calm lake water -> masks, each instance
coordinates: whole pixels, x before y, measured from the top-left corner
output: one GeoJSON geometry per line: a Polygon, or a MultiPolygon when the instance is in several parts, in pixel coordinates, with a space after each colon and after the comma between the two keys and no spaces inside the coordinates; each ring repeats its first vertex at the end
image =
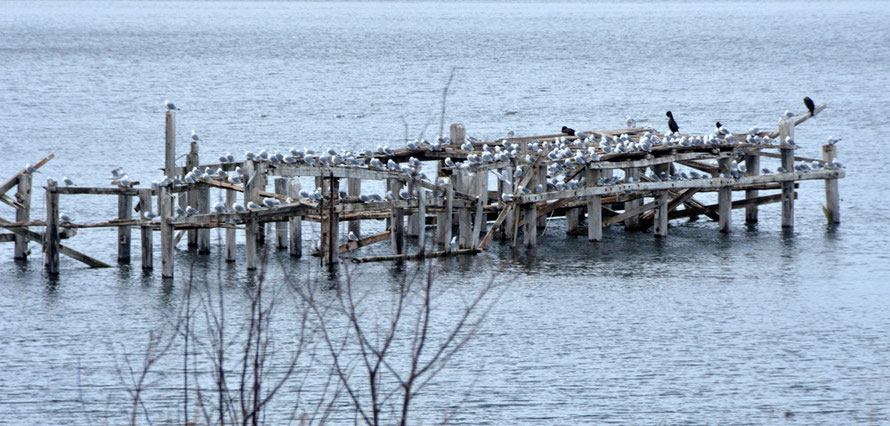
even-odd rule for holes
{"type": "MultiPolygon", "coordinates": [[[[886,2],[445,3],[159,2],[0,2],[0,178],[52,152],[56,157],[34,179],[39,187],[47,176],[67,176],[84,185],[105,185],[109,169],[122,165],[132,178],[145,182],[159,178],[163,159],[163,99],[177,103],[181,147],[192,129],[203,135],[203,158],[264,148],[273,151],[305,146],[363,149],[402,141],[406,124],[410,137],[437,133],[442,86],[454,67],[445,123],[464,122],[470,135],[482,138],[552,133],[564,125],[587,129],[620,128],[627,115],[664,130],[664,110],[672,110],[685,131],[709,132],[717,119],[732,129],[773,128],[783,110],[803,111],[803,96],[830,103],[826,111],[796,130],[801,156],[818,157],[828,136],[843,137],[838,150],[848,175],[840,184],[843,225],[827,227],[821,211],[824,195],[822,182],[801,183],[793,233],[781,231],[778,205],[763,206],[759,225],[747,227],[742,210],[734,212],[732,232],[722,236],[711,221],[673,221],[666,241],[612,227],[599,245],[565,235],[563,221],[550,221],[535,258],[513,261],[509,246],[498,242],[482,255],[433,263],[440,292],[437,328],[451,323],[467,298],[491,280],[504,284],[483,328],[417,400],[414,420],[504,424],[525,423],[887,423],[890,419],[890,232],[890,184],[886,172],[890,126],[890,10],[886,2]]],[[[128,398],[118,373],[124,352],[141,352],[152,330],[169,334],[190,269],[202,285],[225,281],[226,308],[234,318],[247,308],[246,289],[257,280],[245,271],[241,248],[235,265],[220,264],[216,233],[210,257],[178,250],[175,282],[161,282],[159,269],[144,275],[138,264],[94,271],[63,257],[61,278],[52,281],[44,274],[39,246],[27,263],[13,262],[11,243],[0,248],[0,424],[60,424],[128,421],[128,398]]],[[[361,264],[350,271],[370,310],[389,312],[394,284],[413,277],[419,265],[361,264]]],[[[155,421],[181,421],[181,355],[162,358],[145,397],[155,421]]],[[[267,280],[280,284],[283,275],[317,279],[323,298],[345,281],[345,274],[321,275],[312,257],[297,261],[272,253],[267,280]]],[[[114,198],[63,196],[62,211],[83,222],[110,218],[116,211],[114,198]]],[[[116,231],[88,229],[66,243],[111,263],[116,259],[116,231]]],[[[280,424],[303,409],[290,384],[268,410],[266,421],[280,424]]],[[[282,349],[294,337],[295,320],[284,302],[274,323],[282,349]]],[[[303,402],[317,397],[326,377],[311,374],[303,378],[303,402]]],[[[43,190],[35,190],[32,217],[43,218],[43,190]]],[[[351,423],[354,414],[344,408],[333,417],[351,423]]],[[[386,245],[365,249],[364,254],[387,253],[386,245]]],[[[12,209],[3,205],[2,217],[13,218],[12,209]]],[[[317,230],[306,226],[305,235],[317,238],[317,230]]]]}

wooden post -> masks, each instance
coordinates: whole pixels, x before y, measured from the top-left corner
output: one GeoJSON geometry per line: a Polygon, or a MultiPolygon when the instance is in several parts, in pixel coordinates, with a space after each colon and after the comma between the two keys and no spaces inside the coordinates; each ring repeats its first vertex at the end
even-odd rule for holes
{"type": "Polygon", "coordinates": [[[459,145],[464,143],[466,138],[466,129],[464,125],[460,123],[452,123],[449,128],[450,136],[450,143],[453,144],[459,145]]]}
{"type": "MultiPolygon", "coordinates": [[[[190,151],[186,158],[185,174],[186,173],[199,166],[199,150],[198,143],[194,141],[190,143],[190,151]]],[[[201,212],[199,208],[199,190],[193,185],[187,193],[187,206],[191,207],[201,212]]],[[[199,229],[187,229],[187,246],[190,248],[197,248],[199,245],[199,229]]]]}
{"type": "MultiPolygon", "coordinates": [[[[731,222],[732,190],[732,186],[725,186],[718,189],[718,210],[719,218],[718,227],[720,231],[726,233],[730,231],[731,222]]],[[[731,163],[732,159],[729,157],[725,157],[718,160],[718,168],[721,175],[727,174],[731,172],[731,163]]]]}
{"type": "Polygon", "coordinates": [[[174,243],[173,236],[174,228],[170,222],[173,210],[173,203],[167,187],[160,187],[159,192],[158,199],[161,224],[160,230],[161,234],[162,275],[162,278],[174,278],[174,243]]]}
{"type": "MultiPolygon", "coordinates": [[[[225,257],[226,262],[234,262],[235,260],[236,230],[232,228],[226,228],[225,257]]],[[[226,204],[227,208],[232,209],[232,207],[237,201],[237,191],[230,189],[226,189],[226,204]]]]}
{"type": "Polygon", "coordinates": [[[487,213],[484,212],[484,206],[488,205],[488,197],[489,177],[490,175],[487,170],[482,174],[477,176],[479,179],[478,185],[479,185],[478,195],[480,198],[480,205],[483,209],[477,209],[477,215],[481,214],[482,216],[480,223],[479,232],[474,237],[478,243],[480,233],[483,234],[487,231],[487,213]]]}
{"type": "MultiPolygon", "coordinates": [[[[16,222],[26,222],[30,220],[30,208],[32,184],[32,173],[23,173],[17,179],[17,185],[16,200],[22,207],[16,207],[16,222]]],[[[21,235],[16,234],[14,238],[14,259],[26,260],[29,253],[28,244],[28,239],[21,235]]],[[[28,229],[26,226],[24,229],[28,229]]]]}
{"type": "MultiPolygon", "coordinates": [[[[205,214],[210,212],[210,186],[202,184],[198,192],[198,204],[197,208],[200,214],[205,214]]],[[[210,229],[208,228],[198,229],[197,248],[197,252],[200,254],[210,254],[210,229]]]]}
{"type": "MultiPolygon", "coordinates": [[[[289,254],[294,257],[301,257],[302,253],[302,216],[296,215],[298,216],[291,216],[289,220],[289,254]]],[[[288,182],[288,195],[292,198],[299,199],[299,188],[292,182],[288,182]]]]}
{"type": "Polygon", "coordinates": [[[444,212],[438,214],[437,219],[437,233],[440,246],[446,251],[450,251],[451,249],[452,230],[453,210],[453,186],[450,179],[445,188],[445,196],[444,203],[445,207],[444,212]]]}
{"type": "MultiPolygon", "coordinates": [[[[465,249],[472,248],[472,215],[470,207],[460,207],[458,210],[458,244],[460,249],[465,249]]],[[[468,182],[470,180],[465,172],[458,172],[452,176],[456,176],[457,190],[467,193],[470,186],[468,182]]]]}
{"type": "Polygon", "coordinates": [[[655,217],[654,236],[662,238],[667,236],[668,230],[668,191],[659,191],[657,199],[658,205],[655,212],[655,217]]]}
{"type": "Polygon", "coordinates": [[[416,189],[416,195],[418,202],[418,226],[419,230],[417,235],[418,239],[418,253],[425,251],[425,223],[426,217],[425,196],[425,192],[423,187],[417,184],[416,189]]]}
{"type": "MultiPolygon", "coordinates": [[[[634,215],[628,218],[624,221],[625,231],[637,231],[639,227],[639,215],[634,215]]],[[[639,179],[640,173],[640,168],[633,167],[625,169],[625,181],[628,182],[632,179],[635,181],[639,179]]],[[[631,200],[624,203],[624,208],[626,212],[637,208],[643,204],[643,200],[640,198],[631,200]]]]}
{"type": "Polygon", "coordinates": [[[328,190],[328,201],[327,206],[329,210],[327,217],[328,223],[327,246],[325,252],[325,264],[332,265],[339,263],[339,213],[335,213],[335,206],[339,191],[339,179],[335,178],[332,175],[329,179],[328,190]]]}
{"type": "MultiPolygon", "coordinates": [[[[361,194],[361,178],[347,178],[347,193],[349,197],[359,197],[361,194]]],[[[352,232],[356,237],[361,238],[361,221],[357,219],[348,221],[348,232],[352,232]]]]}
{"type": "MultiPolygon", "coordinates": [[[[547,184],[547,168],[544,166],[542,166],[537,168],[536,184],[531,186],[532,190],[538,184],[543,185],[546,190],[547,184]]],[[[542,216],[536,219],[538,229],[539,228],[544,228],[546,225],[546,216],[542,216]]],[[[531,219],[535,219],[534,217],[531,219]]]]}
{"type": "MultiPolygon", "coordinates": [[[[825,179],[826,203],[824,207],[823,207],[828,223],[840,223],[839,190],[838,183],[838,179],[825,179]]],[[[837,153],[836,152],[836,145],[831,144],[823,145],[823,159],[826,164],[835,161],[837,153]]]]}
{"type": "Polygon", "coordinates": [[[566,210],[565,216],[566,220],[566,234],[574,234],[578,231],[580,222],[580,208],[571,208],[566,210]]]}
{"type": "MultiPolygon", "coordinates": [[[[794,227],[794,181],[781,182],[782,192],[782,227],[794,227]]],[[[779,120],[780,145],[786,146],[786,138],[794,138],[794,125],[792,121],[783,118],[779,120]]],[[[780,149],[782,167],[789,173],[794,173],[794,149],[789,147],[785,147],[780,149]]]]}
{"type": "MultiPolygon", "coordinates": [[[[502,198],[502,194],[506,193],[509,194],[513,194],[515,190],[514,185],[515,180],[512,176],[514,168],[510,167],[503,169],[503,171],[509,178],[508,182],[501,182],[501,187],[497,196],[501,197],[498,201],[499,203],[503,203],[502,198]]],[[[513,214],[508,214],[505,218],[503,223],[499,230],[497,235],[502,239],[507,239],[513,227],[513,214]]]]}
{"type": "MultiPolygon", "coordinates": [[[[746,169],[746,175],[760,175],[760,156],[748,154],[745,159],[746,169]]],[[[755,203],[746,207],[746,223],[758,223],[758,207],[755,203]]],[[[745,197],[748,200],[752,200],[759,197],[759,191],[755,189],[746,190],[745,197]]]]}
{"type": "Polygon", "coordinates": [[[532,248],[536,248],[536,242],[537,224],[536,226],[537,207],[536,203],[532,202],[522,206],[524,217],[525,226],[524,239],[524,243],[526,247],[532,248]]]}
{"type": "MultiPolygon", "coordinates": [[[[407,235],[411,237],[418,237],[421,231],[422,224],[420,221],[420,217],[419,212],[414,212],[408,215],[407,235]]],[[[413,179],[408,181],[408,192],[411,194],[416,195],[418,186],[416,182],[413,179]]],[[[399,194],[394,194],[397,196],[399,194]]]]}
{"type": "Polygon", "coordinates": [[[56,275],[59,273],[60,259],[59,214],[59,195],[56,191],[57,187],[54,183],[46,187],[46,223],[44,239],[45,265],[47,272],[51,275],[56,275]]]}
{"type": "MultiPolygon", "coordinates": [[[[262,205],[259,201],[259,191],[265,191],[267,183],[266,178],[266,162],[256,162],[255,165],[256,176],[254,184],[256,192],[255,201],[262,205]]],[[[256,240],[258,245],[265,245],[266,227],[266,223],[263,224],[258,226],[256,230],[256,240]]]]}
{"type": "MultiPolygon", "coordinates": [[[[597,242],[602,240],[603,233],[602,226],[602,204],[600,195],[588,196],[587,206],[588,226],[588,240],[597,242]]],[[[599,179],[602,174],[602,170],[586,168],[586,174],[588,186],[596,186],[599,179]]]]}
{"type": "Polygon", "coordinates": [[[481,175],[477,172],[477,179],[474,181],[475,185],[475,191],[477,195],[476,205],[476,209],[474,217],[474,223],[472,232],[470,248],[477,248],[480,237],[486,221],[486,215],[484,211],[485,201],[487,197],[487,187],[485,185],[487,173],[481,175]]]}
{"type": "MultiPolygon", "coordinates": [[[[246,266],[247,270],[256,270],[256,256],[258,224],[254,214],[249,214],[246,221],[245,232],[246,266]]],[[[243,166],[243,170],[248,180],[245,186],[244,195],[244,201],[245,207],[251,201],[255,202],[258,201],[259,188],[257,185],[257,181],[259,173],[258,167],[258,163],[251,160],[246,160],[243,166]]]]}
{"type": "MultiPolygon", "coordinates": [[[[288,246],[288,221],[279,221],[275,222],[276,238],[276,246],[278,250],[285,250],[288,246]]],[[[288,179],[279,177],[274,180],[275,194],[287,195],[287,189],[288,179]]]]}
{"type": "MultiPolygon", "coordinates": [[[[402,208],[393,207],[391,210],[391,241],[393,254],[405,254],[405,243],[404,214],[402,208]]],[[[402,188],[403,184],[399,181],[395,179],[389,179],[390,189],[397,197],[402,188]]]]}
{"type": "MultiPolygon", "coordinates": [[[[150,224],[141,225],[140,233],[141,241],[141,262],[143,270],[149,270],[153,269],[153,232],[150,224]]],[[[139,189],[139,201],[141,216],[144,220],[146,214],[152,211],[152,194],[150,189],[139,189]]]]}
{"type": "Polygon", "coordinates": [[[176,139],[175,122],[176,110],[167,110],[165,117],[165,173],[166,177],[173,178],[175,177],[176,139]]]}
{"type": "MultiPolygon", "coordinates": [[[[122,263],[129,263],[131,256],[131,226],[118,226],[118,261],[122,263]]],[[[121,220],[126,220],[131,218],[132,204],[132,197],[128,195],[118,195],[118,218],[121,220]]]]}

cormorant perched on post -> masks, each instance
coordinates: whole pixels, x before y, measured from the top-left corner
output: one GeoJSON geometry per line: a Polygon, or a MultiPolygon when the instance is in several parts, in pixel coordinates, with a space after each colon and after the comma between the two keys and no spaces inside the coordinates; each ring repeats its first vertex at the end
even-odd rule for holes
{"type": "Polygon", "coordinates": [[[669,119],[668,124],[670,131],[675,133],[679,131],[679,128],[675,120],[671,111],[667,111],[666,115],[669,119]]]}
{"type": "Polygon", "coordinates": [[[814,117],[815,109],[815,105],[811,98],[807,97],[804,98],[804,103],[809,112],[812,118],[813,115],[814,117]]]}
{"type": "Polygon", "coordinates": [[[574,129],[563,126],[560,132],[568,135],[573,136],[575,135],[575,131],[574,129]]]}

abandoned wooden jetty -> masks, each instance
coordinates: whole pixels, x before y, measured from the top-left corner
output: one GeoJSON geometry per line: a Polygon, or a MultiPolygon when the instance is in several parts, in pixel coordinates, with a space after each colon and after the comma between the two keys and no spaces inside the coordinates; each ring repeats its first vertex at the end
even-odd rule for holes
{"type": "MultiPolygon", "coordinates": [[[[718,222],[719,232],[731,230],[731,209],[746,209],[745,222],[757,222],[759,205],[781,202],[781,226],[793,227],[797,181],[824,179],[827,197],[823,209],[830,224],[840,222],[838,180],[846,176],[833,143],[824,145],[822,159],[795,157],[794,127],[810,119],[810,114],[782,118],[774,131],[751,129],[748,133],[703,135],[660,134],[647,127],[499,139],[487,142],[468,139],[463,124],[451,124],[449,137],[410,143],[404,148],[360,152],[292,150],[290,155],[249,154],[242,162],[225,155],[215,162],[199,162],[199,141],[192,141],[183,165],[176,165],[176,110],[166,111],[164,180],[140,187],[138,182],[114,181],[111,187],[64,186],[50,180],[45,189],[46,219],[42,221],[30,218],[32,173],[52,159],[52,154],[0,184],[0,201],[15,209],[15,220],[0,219],[0,226],[12,232],[0,235],[0,242],[13,242],[15,259],[27,259],[29,241],[42,245],[47,272],[58,275],[60,254],[94,267],[109,267],[106,263],[63,245],[60,240],[74,237],[80,228],[117,227],[118,262],[130,262],[133,227],[140,230],[142,268],[153,269],[154,234],[159,231],[162,277],[174,277],[173,250],[185,235],[186,245],[201,254],[210,252],[210,229],[225,229],[225,260],[236,261],[236,232],[245,232],[244,264],[249,271],[257,268],[257,245],[266,244],[266,224],[274,224],[274,246],[299,258],[303,253],[303,221],[319,224],[318,244],[310,250],[327,266],[346,258],[357,262],[425,258],[478,253],[497,238],[515,246],[536,247],[539,229],[548,217],[565,217],[567,233],[586,235],[590,241],[601,241],[603,228],[621,223],[628,232],[652,229],[655,237],[667,237],[669,219],[705,216],[718,222]],[[64,221],[59,212],[60,197],[75,194],[118,197],[118,217],[101,222],[75,223],[64,221]],[[352,254],[359,248],[389,240],[392,255],[361,258],[352,254]],[[384,181],[387,196],[361,194],[363,181],[384,181]],[[385,232],[363,235],[361,221],[386,221],[385,232]],[[699,193],[717,191],[718,204],[706,205],[693,198],[699,193]],[[299,177],[314,177],[314,192],[300,190],[299,177]],[[761,168],[761,158],[778,159],[777,173],[761,168]],[[405,242],[407,238],[417,238],[416,251],[408,254],[405,242]],[[436,176],[429,180],[420,170],[435,165],[436,176]],[[211,191],[226,201],[211,207],[211,191]],[[436,228],[426,242],[428,225],[436,228]],[[5,194],[16,187],[14,198],[5,194]]],[[[823,103],[814,110],[818,114],[827,106],[823,103]]]]}

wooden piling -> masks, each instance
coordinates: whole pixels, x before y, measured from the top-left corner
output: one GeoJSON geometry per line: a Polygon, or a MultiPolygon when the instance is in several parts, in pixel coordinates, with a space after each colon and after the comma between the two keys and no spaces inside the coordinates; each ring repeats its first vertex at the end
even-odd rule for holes
{"type": "MultiPolygon", "coordinates": [[[[22,173],[17,178],[17,185],[16,200],[22,207],[16,207],[16,222],[26,222],[30,220],[30,209],[32,186],[32,179],[33,175],[30,173],[22,173]]],[[[14,235],[14,259],[26,260],[29,253],[28,239],[21,235],[14,235]]]]}
{"type": "MultiPolygon", "coordinates": [[[[199,149],[197,141],[190,142],[190,151],[186,157],[185,174],[199,166],[199,149]]],[[[191,207],[199,211],[199,199],[200,197],[198,188],[193,186],[187,193],[186,197],[186,206],[191,207]]],[[[187,232],[187,246],[190,248],[197,248],[199,245],[199,230],[195,229],[189,229],[187,232]]],[[[182,200],[182,195],[180,195],[180,200],[182,200]]]]}
{"type": "Polygon", "coordinates": [[[466,129],[464,125],[460,123],[454,123],[449,126],[450,138],[450,143],[453,145],[460,145],[464,143],[466,138],[466,129]]]}
{"type": "MultiPolygon", "coordinates": [[[[600,195],[588,196],[587,205],[588,229],[588,240],[596,242],[601,241],[603,233],[602,218],[602,204],[600,195]]],[[[596,169],[585,168],[586,178],[588,186],[596,186],[602,174],[602,170],[596,169]]]]}
{"type": "Polygon", "coordinates": [[[159,212],[161,224],[160,228],[161,238],[162,278],[174,278],[174,240],[173,236],[174,228],[170,222],[173,211],[173,201],[170,195],[168,187],[160,187],[158,196],[159,212]]]}
{"type": "MultiPolygon", "coordinates": [[[[265,192],[267,184],[266,171],[266,162],[255,162],[255,176],[254,187],[256,191],[255,202],[262,205],[260,202],[259,192],[265,192]]],[[[266,236],[266,224],[264,223],[258,226],[256,230],[256,240],[258,245],[264,245],[266,236]]]]}
{"type": "MultiPolygon", "coordinates": [[[[302,215],[295,215],[290,217],[289,222],[289,254],[294,257],[302,257],[302,215]]],[[[300,198],[298,186],[292,181],[288,183],[287,191],[290,197],[294,199],[298,199],[300,198]]]]}
{"type": "Polygon", "coordinates": [[[669,216],[668,205],[668,191],[660,191],[657,196],[656,200],[658,204],[655,211],[654,232],[654,236],[661,238],[667,237],[668,231],[668,220],[669,216]]]}
{"type": "MultiPolygon", "coordinates": [[[[536,184],[531,186],[533,190],[536,185],[542,185],[546,190],[547,184],[547,167],[538,167],[536,170],[537,175],[535,180],[536,184]]],[[[540,217],[536,218],[537,226],[540,230],[546,226],[546,219],[545,215],[540,217]]]]}
{"type": "MultiPolygon", "coordinates": [[[[746,171],[746,175],[751,176],[755,176],[760,174],[760,155],[748,154],[745,159],[746,171]]],[[[746,223],[758,223],[758,205],[751,205],[746,208],[745,214],[746,216],[746,223]]],[[[748,200],[752,200],[759,197],[759,191],[756,189],[747,189],[744,197],[748,200]]]]}
{"type": "MultiPolygon", "coordinates": [[[[356,198],[360,197],[361,193],[361,185],[362,181],[358,178],[347,178],[347,195],[351,198],[356,198]]],[[[348,221],[348,232],[352,232],[356,237],[361,238],[361,221],[356,219],[348,221]]]]}
{"type": "MultiPolygon", "coordinates": [[[[143,270],[149,270],[153,269],[153,232],[150,224],[145,224],[140,227],[141,253],[141,264],[143,270]]],[[[149,189],[139,189],[139,202],[141,217],[145,219],[145,215],[152,212],[152,191],[149,189]]]]}
{"type": "Polygon", "coordinates": [[[437,219],[437,233],[439,245],[444,251],[451,251],[452,228],[453,212],[453,186],[450,178],[445,188],[444,201],[445,208],[443,212],[438,214],[437,219]]]}
{"type": "Polygon", "coordinates": [[[57,185],[51,184],[46,187],[46,223],[44,241],[45,265],[47,272],[51,275],[55,275],[59,274],[60,260],[59,256],[60,250],[59,223],[59,195],[56,191],[57,185]]]}
{"type": "MultiPolygon", "coordinates": [[[[245,232],[246,270],[257,270],[256,255],[257,243],[258,223],[254,214],[250,214],[246,221],[245,232]]],[[[259,173],[258,166],[259,164],[252,160],[246,160],[243,164],[243,171],[248,180],[245,186],[244,197],[244,205],[247,206],[249,202],[255,202],[259,201],[259,188],[257,184],[259,173]]]]}
{"type": "MultiPolygon", "coordinates": [[[[390,218],[391,228],[391,241],[393,254],[405,254],[405,240],[404,217],[403,208],[392,207],[390,218]]],[[[402,182],[395,179],[389,179],[389,187],[393,194],[397,197],[403,186],[402,182]]]]}
{"type": "Polygon", "coordinates": [[[176,139],[175,122],[176,110],[167,110],[165,116],[165,165],[164,169],[166,177],[173,178],[175,177],[176,139]]]}
{"type": "MultiPolygon", "coordinates": [[[[718,210],[719,218],[718,227],[720,231],[725,233],[729,232],[731,224],[732,186],[724,186],[719,189],[718,194],[718,210]]],[[[727,174],[731,172],[731,163],[732,159],[728,157],[718,159],[718,168],[721,175],[727,174]]]]}
{"type": "MultiPolygon", "coordinates": [[[[129,263],[131,256],[131,226],[118,226],[118,261],[121,263],[129,263]]],[[[132,197],[128,195],[118,195],[118,220],[127,220],[131,218],[132,204],[132,197]]]]}
{"type": "MultiPolygon", "coordinates": [[[[411,237],[418,237],[421,232],[423,225],[420,217],[419,212],[414,212],[408,215],[407,224],[407,230],[406,234],[411,237]]],[[[418,186],[415,180],[409,180],[408,185],[408,192],[413,195],[416,195],[418,186]]]]}
{"type": "MultiPolygon", "coordinates": [[[[288,248],[288,221],[275,221],[276,239],[276,248],[279,250],[284,250],[288,248]]],[[[275,178],[274,185],[275,193],[287,196],[287,190],[288,180],[285,178],[275,178]]]]}
{"type": "MultiPolygon", "coordinates": [[[[789,136],[793,141],[794,135],[794,125],[792,121],[782,118],[779,122],[779,130],[780,144],[783,148],[780,148],[781,162],[783,168],[789,173],[794,172],[794,149],[787,146],[786,141],[789,136]]],[[[782,191],[782,227],[794,227],[794,181],[785,181],[781,183],[782,191]]]]}
{"type": "Polygon", "coordinates": [[[327,202],[328,212],[327,218],[328,222],[328,237],[324,260],[325,264],[332,265],[339,263],[339,213],[335,213],[335,206],[337,201],[339,190],[339,179],[330,176],[328,186],[328,198],[327,202]]]}
{"type": "Polygon", "coordinates": [[[537,215],[537,206],[535,202],[525,204],[522,208],[525,225],[524,234],[524,245],[527,247],[532,248],[536,247],[537,221],[536,219],[537,215]]]}
{"type": "MultiPolygon", "coordinates": [[[[473,248],[472,227],[472,213],[470,207],[460,207],[458,210],[458,244],[460,249],[466,249],[473,248]]],[[[466,194],[470,186],[468,181],[470,180],[465,172],[455,172],[457,186],[455,189],[466,194]]]]}
{"type": "MultiPolygon", "coordinates": [[[[210,189],[208,185],[201,185],[198,191],[197,210],[202,214],[206,214],[210,212],[210,189]]],[[[210,254],[210,228],[206,229],[199,229],[197,235],[197,252],[200,254],[210,254]]]]}
{"type": "MultiPolygon", "coordinates": [[[[828,222],[829,223],[840,223],[839,190],[838,183],[838,179],[825,179],[826,204],[822,207],[828,222]]],[[[823,154],[823,161],[828,164],[836,160],[836,145],[832,144],[827,144],[822,146],[823,154]]]]}
{"type": "MultiPolygon", "coordinates": [[[[236,231],[234,228],[227,228],[225,231],[225,258],[226,262],[235,262],[236,231]]],[[[227,208],[232,209],[232,207],[237,201],[237,191],[230,189],[225,189],[226,199],[225,203],[227,208]]]]}
{"type": "MultiPolygon", "coordinates": [[[[639,215],[633,215],[624,220],[624,226],[626,231],[634,231],[639,230],[639,215]]],[[[625,168],[625,181],[628,182],[632,180],[638,181],[640,176],[640,169],[636,167],[625,168]]],[[[643,198],[637,198],[624,203],[624,207],[625,211],[630,211],[639,208],[643,203],[643,198]]]]}
{"type": "Polygon", "coordinates": [[[418,213],[419,231],[417,235],[418,241],[418,253],[425,251],[425,227],[426,217],[425,194],[424,188],[418,185],[416,188],[416,193],[415,195],[418,201],[418,213]]]}

